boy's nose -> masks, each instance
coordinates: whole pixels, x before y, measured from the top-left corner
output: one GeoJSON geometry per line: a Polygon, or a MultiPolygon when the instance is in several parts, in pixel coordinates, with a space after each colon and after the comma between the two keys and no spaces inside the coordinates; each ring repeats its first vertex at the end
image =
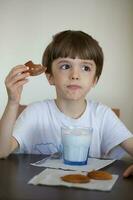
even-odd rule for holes
{"type": "Polygon", "coordinates": [[[72,69],[71,74],[71,79],[76,80],[80,79],[80,74],[78,69],[72,69]]]}

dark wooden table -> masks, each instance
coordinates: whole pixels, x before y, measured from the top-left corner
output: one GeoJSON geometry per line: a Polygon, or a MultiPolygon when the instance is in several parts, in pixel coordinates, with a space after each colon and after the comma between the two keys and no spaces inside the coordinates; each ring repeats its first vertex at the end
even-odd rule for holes
{"type": "Polygon", "coordinates": [[[55,187],[47,186],[37,186],[26,184],[32,177],[41,172],[44,168],[32,166],[29,164],[43,158],[43,156],[39,155],[12,155],[4,160],[0,160],[0,200],[72,200],[113,200],[117,199],[124,200],[133,200],[133,176],[127,179],[123,179],[122,174],[124,170],[130,163],[123,161],[117,161],[104,169],[110,172],[115,174],[119,174],[119,178],[115,184],[110,192],[94,191],[85,190],[81,189],[69,188],[59,186],[55,187]]]}

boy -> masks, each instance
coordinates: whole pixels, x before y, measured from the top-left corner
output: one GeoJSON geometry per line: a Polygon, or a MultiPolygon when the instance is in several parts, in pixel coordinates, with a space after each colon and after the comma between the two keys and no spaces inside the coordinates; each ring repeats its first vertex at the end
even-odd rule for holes
{"type": "Polygon", "coordinates": [[[103,66],[103,52],[97,41],[87,34],[81,31],[73,31],[69,30],[58,33],[54,36],[52,41],[45,50],[42,61],[43,65],[46,69],[46,76],[50,84],[55,86],[57,96],[55,100],[46,100],[29,105],[20,116],[16,122],[16,120],[22,89],[24,84],[28,82],[26,78],[30,75],[27,72],[27,67],[23,65],[13,68],[6,79],[6,83],[9,100],[1,121],[0,128],[0,158],[6,157],[11,153],[17,150],[22,153],[46,154],[50,154],[61,150],[61,127],[66,126],[76,126],[89,127],[92,132],[92,140],[89,153],[89,157],[104,158],[120,158],[123,154],[122,148],[132,155],[133,155],[133,136],[111,110],[111,109],[104,105],[91,101],[85,99],[86,95],[97,82],[101,74],[103,66]]]}

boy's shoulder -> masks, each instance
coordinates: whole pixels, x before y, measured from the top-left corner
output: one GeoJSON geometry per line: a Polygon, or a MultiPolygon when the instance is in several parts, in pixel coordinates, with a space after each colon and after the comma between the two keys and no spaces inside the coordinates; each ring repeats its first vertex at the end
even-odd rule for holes
{"type": "Polygon", "coordinates": [[[41,106],[49,104],[53,104],[54,100],[55,99],[46,99],[44,100],[38,101],[30,103],[28,106],[41,106]]]}
{"type": "Polygon", "coordinates": [[[111,111],[112,112],[111,108],[108,106],[100,102],[92,100],[87,100],[87,102],[89,106],[89,108],[91,112],[92,113],[96,115],[104,115],[106,113],[111,111]]]}
{"type": "Polygon", "coordinates": [[[44,108],[46,110],[48,108],[54,105],[54,99],[48,99],[40,101],[30,103],[27,107],[26,110],[29,111],[44,111],[44,108]]]}
{"type": "Polygon", "coordinates": [[[87,101],[91,108],[96,109],[100,109],[98,108],[103,109],[110,109],[109,106],[106,105],[100,102],[93,100],[87,100],[87,101]]]}

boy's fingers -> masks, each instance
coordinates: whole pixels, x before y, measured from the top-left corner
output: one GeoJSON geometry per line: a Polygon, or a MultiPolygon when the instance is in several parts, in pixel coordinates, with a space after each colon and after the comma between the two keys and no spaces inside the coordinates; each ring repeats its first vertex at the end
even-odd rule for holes
{"type": "Polygon", "coordinates": [[[24,85],[29,81],[28,76],[29,78],[29,73],[25,72],[27,73],[20,73],[15,75],[17,76],[12,77],[11,75],[10,79],[8,76],[7,79],[5,81],[6,89],[7,87],[8,98],[13,99],[18,98],[17,95],[21,94],[21,89],[19,92],[19,89],[23,88],[24,85]],[[17,92],[18,94],[15,93],[17,92]]]}
{"type": "Polygon", "coordinates": [[[13,79],[13,82],[19,81],[24,79],[30,76],[30,73],[26,72],[24,73],[20,73],[16,75],[13,79]]]}
{"type": "Polygon", "coordinates": [[[30,80],[26,79],[23,79],[25,80],[22,80],[16,83],[16,87],[18,87],[22,86],[28,82],[30,80]]]}
{"type": "Polygon", "coordinates": [[[9,77],[10,78],[17,75],[18,74],[25,72],[30,68],[24,65],[19,65],[15,67],[9,72],[8,78],[9,77]]]}
{"type": "Polygon", "coordinates": [[[12,84],[12,89],[9,90],[13,93],[13,91],[14,91],[18,88],[22,86],[28,82],[30,80],[26,79],[22,79],[24,80],[21,80],[17,82],[14,84],[12,84]]]}
{"type": "Polygon", "coordinates": [[[123,176],[126,177],[130,177],[128,176],[133,175],[133,165],[130,166],[124,171],[123,176]]]}
{"type": "Polygon", "coordinates": [[[7,77],[5,81],[5,84],[8,85],[6,86],[11,85],[18,81],[26,78],[30,76],[31,75],[27,72],[23,73],[18,73],[13,76],[13,75],[7,77]]]}

